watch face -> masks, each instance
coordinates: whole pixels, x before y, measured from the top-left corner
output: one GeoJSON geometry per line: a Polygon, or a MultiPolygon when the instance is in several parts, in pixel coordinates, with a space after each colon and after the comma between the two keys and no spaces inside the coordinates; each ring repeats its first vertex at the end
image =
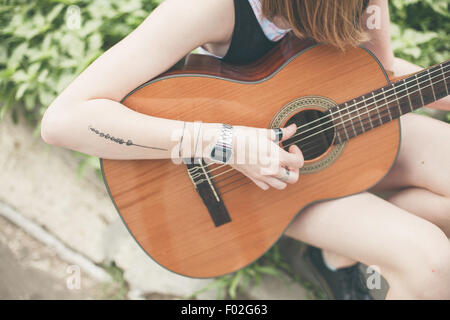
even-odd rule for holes
{"type": "Polygon", "coordinates": [[[221,147],[214,147],[211,152],[211,158],[215,161],[219,162],[224,163],[228,162],[231,157],[232,153],[231,149],[229,149],[221,147]]]}

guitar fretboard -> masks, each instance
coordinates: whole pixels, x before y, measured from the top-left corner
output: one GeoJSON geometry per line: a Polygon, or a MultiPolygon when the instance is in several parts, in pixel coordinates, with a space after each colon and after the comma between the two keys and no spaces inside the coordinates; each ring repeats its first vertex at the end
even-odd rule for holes
{"type": "Polygon", "coordinates": [[[336,132],[336,136],[335,143],[341,143],[400,117],[405,114],[427,105],[433,102],[449,95],[450,79],[450,60],[435,66],[424,70],[413,75],[361,96],[330,109],[328,114],[332,117],[336,132]]]}

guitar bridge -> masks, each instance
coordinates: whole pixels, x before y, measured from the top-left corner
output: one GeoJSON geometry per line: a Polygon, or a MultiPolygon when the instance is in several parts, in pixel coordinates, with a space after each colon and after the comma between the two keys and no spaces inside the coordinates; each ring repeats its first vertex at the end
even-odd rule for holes
{"type": "Polygon", "coordinates": [[[218,227],[231,221],[229,214],[217,188],[216,187],[213,179],[210,175],[205,162],[201,159],[188,158],[183,160],[187,168],[188,173],[195,187],[207,209],[216,227],[218,227]]]}

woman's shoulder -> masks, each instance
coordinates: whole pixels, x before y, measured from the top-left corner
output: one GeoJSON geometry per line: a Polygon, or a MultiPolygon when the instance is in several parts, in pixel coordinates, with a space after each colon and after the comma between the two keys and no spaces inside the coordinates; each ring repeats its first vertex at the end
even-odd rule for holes
{"type": "Polygon", "coordinates": [[[222,42],[231,37],[234,26],[234,0],[164,0],[159,6],[157,10],[164,11],[165,18],[169,19],[173,22],[174,26],[179,28],[180,32],[191,29],[185,25],[187,19],[177,19],[188,16],[192,23],[202,27],[197,30],[205,35],[203,36],[213,42],[222,42]]]}

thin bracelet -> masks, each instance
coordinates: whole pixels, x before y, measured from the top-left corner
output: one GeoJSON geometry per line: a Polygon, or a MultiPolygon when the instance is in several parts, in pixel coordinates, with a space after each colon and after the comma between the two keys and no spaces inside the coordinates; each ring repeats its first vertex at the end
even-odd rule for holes
{"type": "Polygon", "coordinates": [[[202,124],[201,122],[198,130],[198,132],[197,139],[195,145],[194,154],[193,152],[193,157],[195,160],[196,156],[196,153],[198,145],[198,143],[199,139],[202,126],[202,124]]]}
{"type": "Polygon", "coordinates": [[[179,158],[181,158],[182,144],[184,136],[185,129],[186,125],[186,122],[184,122],[182,136],[180,141],[179,154],[179,158]]]}

